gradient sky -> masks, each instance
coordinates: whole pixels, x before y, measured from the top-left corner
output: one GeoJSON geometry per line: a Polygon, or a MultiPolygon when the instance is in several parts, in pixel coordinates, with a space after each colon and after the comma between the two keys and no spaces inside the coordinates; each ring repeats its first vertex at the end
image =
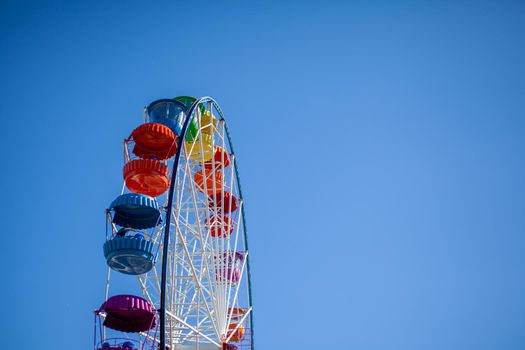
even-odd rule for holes
{"type": "MultiPolygon", "coordinates": [[[[121,189],[122,141],[141,120],[142,107],[155,99],[180,95],[213,96],[221,105],[230,127],[238,159],[245,200],[252,261],[256,349],[454,350],[525,349],[525,18],[524,1],[340,1],[177,2],[131,1],[3,1],[0,5],[1,179],[3,235],[1,298],[3,315],[0,319],[3,349],[89,349],[92,343],[92,310],[99,307],[104,297],[105,262],[101,251],[104,238],[104,210],[121,189]]],[[[119,279],[121,291],[126,291],[130,280],[119,279]]]]}

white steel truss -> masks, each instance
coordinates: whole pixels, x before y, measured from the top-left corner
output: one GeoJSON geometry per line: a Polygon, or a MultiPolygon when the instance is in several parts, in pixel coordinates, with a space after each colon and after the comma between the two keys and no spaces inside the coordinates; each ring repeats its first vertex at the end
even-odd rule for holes
{"type": "MultiPolygon", "coordinates": [[[[160,308],[160,265],[164,258],[167,262],[166,331],[166,341],[171,349],[217,349],[230,340],[243,323],[247,330],[251,328],[247,317],[252,311],[248,295],[248,275],[246,270],[247,252],[244,237],[244,225],[241,213],[243,204],[235,171],[235,158],[225,130],[225,122],[212,102],[203,104],[204,108],[195,108],[192,117],[196,120],[199,130],[196,139],[193,143],[183,141],[178,169],[172,169],[172,174],[176,173],[168,252],[168,256],[162,256],[164,225],[160,226],[153,232],[149,233],[148,238],[158,245],[159,254],[156,266],[148,273],[137,277],[143,294],[156,308],[160,308]],[[194,180],[194,174],[203,169],[204,152],[200,152],[200,159],[191,159],[196,149],[204,150],[202,130],[213,131],[213,150],[217,146],[221,147],[230,154],[230,165],[222,169],[213,156],[209,162],[216,172],[222,172],[223,183],[222,188],[208,188],[207,181],[203,181],[204,189],[199,189],[194,180]],[[221,208],[204,193],[209,193],[216,199],[219,191],[228,191],[239,199],[237,209],[229,214],[233,227],[233,232],[225,237],[212,237],[210,224],[212,216],[221,215],[221,208]],[[227,268],[228,263],[234,262],[239,252],[243,258],[241,265],[239,279],[233,278],[234,268],[227,268]],[[202,125],[203,114],[217,116],[217,124],[202,125]],[[233,312],[238,309],[245,310],[244,316],[239,317],[233,312]],[[228,271],[229,276],[224,276],[224,271],[228,271]]],[[[129,153],[125,147],[126,156],[129,160],[129,153]]]]}

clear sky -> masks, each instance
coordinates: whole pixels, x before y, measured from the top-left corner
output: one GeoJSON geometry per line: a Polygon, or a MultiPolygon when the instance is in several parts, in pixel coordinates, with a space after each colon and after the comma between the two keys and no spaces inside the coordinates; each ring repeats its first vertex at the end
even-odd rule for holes
{"type": "Polygon", "coordinates": [[[258,349],[453,350],[525,349],[525,2],[515,1],[340,1],[236,1],[193,2],[115,1],[3,1],[0,6],[1,176],[2,255],[2,349],[88,349],[92,343],[92,310],[100,306],[104,294],[105,262],[103,256],[104,210],[121,189],[122,141],[141,120],[142,107],[155,99],[180,95],[215,96],[226,115],[236,149],[245,199],[253,270],[256,345],[258,349]]]}

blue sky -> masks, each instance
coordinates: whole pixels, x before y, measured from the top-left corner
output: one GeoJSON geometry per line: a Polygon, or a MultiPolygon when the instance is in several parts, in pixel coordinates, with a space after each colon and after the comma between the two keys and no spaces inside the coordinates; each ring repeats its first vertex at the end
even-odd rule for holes
{"type": "Polygon", "coordinates": [[[101,248],[104,238],[104,210],[121,189],[122,141],[141,120],[142,106],[156,99],[179,95],[212,96],[220,103],[229,123],[238,159],[245,198],[252,259],[257,349],[357,349],[362,350],[463,349],[523,349],[525,345],[525,200],[525,40],[525,4],[518,1],[443,1],[421,2],[404,1],[162,2],[116,1],[87,2],[53,1],[2,1],[0,7],[1,175],[4,271],[0,294],[4,304],[1,322],[3,348],[67,349],[92,345],[92,310],[100,305],[104,292],[105,265],[101,248]]]}

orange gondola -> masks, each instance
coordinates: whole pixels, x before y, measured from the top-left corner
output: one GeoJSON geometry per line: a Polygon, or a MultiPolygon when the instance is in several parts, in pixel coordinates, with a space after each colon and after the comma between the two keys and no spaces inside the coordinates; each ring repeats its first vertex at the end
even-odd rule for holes
{"type": "Polygon", "coordinates": [[[230,164],[230,156],[228,152],[222,147],[218,146],[215,146],[214,151],[213,159],[208,161],[204,162],[204,167],[208,169],[219,169],[228,167],[230,164]]]}
{"type": "Polygon", "coordinates": [[[167,176],[168,166],[162,162],[156,160],[146,159],[135,159],[126,163],[123,170],[123,174],[126,185],[131,192],[147,195],[153,197],[159,196],[167,190],[169,186],[169,182],[167,176]]]}
{"type": "Polygon", "coordinates": [[[229,329],[226,336],[226,338],[231,342],[238,342],[242,340],[244,338],[245,330],[244,326],[240,323],[238,329],[237,327],[238,323],[236,323],[229,324],[228,329],[229,329]],[[236,330],[234,329],[237,328],[236,330]]]}
{"type": "Polygon", "coordinates": [[[213,171],[208,169],[204,169],[199,171],[194,174],[194,180],[196,184],[198,189],[203,193],[206,189],[206,193],[210,194],[217,193],[222,191],[223,183],[223,173],[220,171],[213,171]]]}
{"type": "Polygon", "coordinates": [[[246,314],[246,309],[237,307],[233,307],[235,308],[228,308],[227,311],[227,315],[230,315],[231,312],[231,315],[232,319],[236,320],[241,318],[242,317],[246,314]]]}
{"type": "Polygon", "coordinates": [[[134,130],[129,138],[134,140],[135,144],[133,151],[134,154],[141,158],[150,159],[154,158],[157,159],[162,160],[170,158],[177,152],[176,137],[172,130],[163,124],[157,123],[147,123],[141,125],[134,130]]]}

